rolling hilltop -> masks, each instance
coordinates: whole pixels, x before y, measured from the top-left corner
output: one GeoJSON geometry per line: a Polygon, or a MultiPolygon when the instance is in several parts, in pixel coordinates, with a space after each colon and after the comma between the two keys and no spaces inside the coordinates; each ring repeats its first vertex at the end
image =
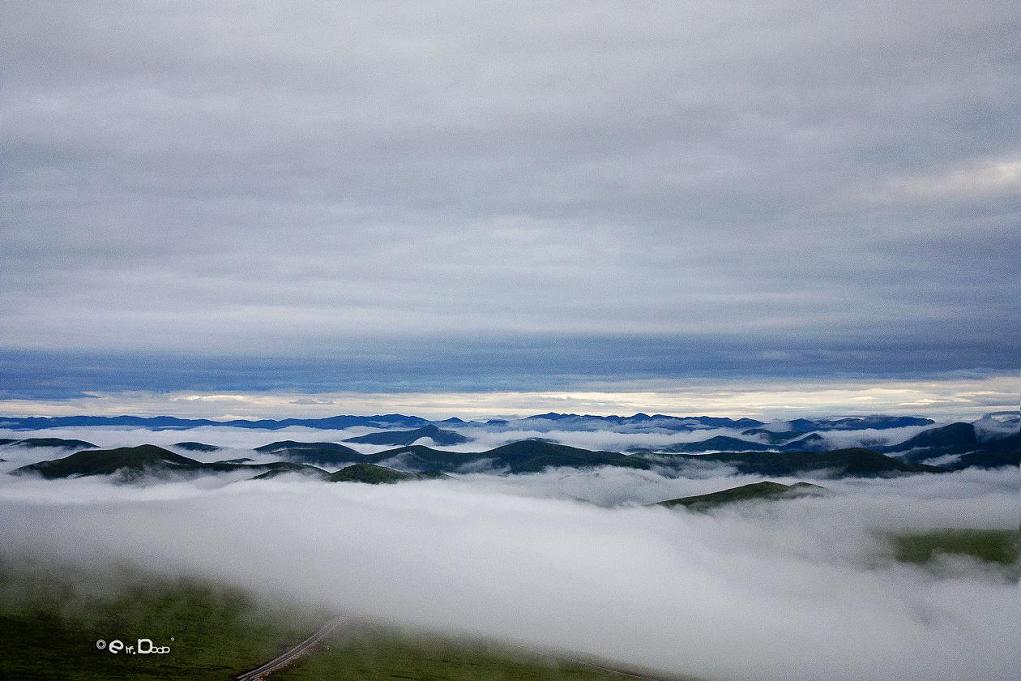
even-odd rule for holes
{"type": "Polygon", "coordinates": [[[763,481],[710,493],[667,500],[655,504],[667,507],[683,506],[691,510],[702,511],[733,503],[755,501],[772,501],[810,496],[821,496],[828,493],[825,487],[803,482],[786,485],[770,481],[763,481]]]}
{"type": "MultiPolygon", "coordinates": [[[[38,474],[46,478],[62,478],[116,474],[126,481],[146,476],[191,475],[251,471],[253,476],[271,477],[287,472],[302,472],[319,479],[331,474],[311,463],[329,455],[340,469],[353,465],[369,465],[410,474],[434,474],[480,471],[515,474],[539,472],[548,468],[586,468],[605,466],[640,469],[670,469],[682,476],[688,468],[704,470],[707,463],[745,474],[789,476],[815,472],[841,477],[866,477],[942,471],[947,469],[907,462],[864,449],[845,449],[822,453],[806,452],[727,452],[701,455],[681,454],[627,454],[582,449],[539,440],[523,440],[480,452],[467,453],[445,451],[417,445],[392,449],[369,455],[345,453],[346,447],[332,443],[279,443],[271,449],[259,448],[264,452],[279,454],[283,460],[269,463],[249,463],[238,459],[204,463],[153,445],[101,450],[84,450],[62,458],[35,463],[16,469],[15,474],[38,474]]],[[[362,467],[360,475],[369,476],[377,469],[362,467]]]]}
{"type": "Polygon", "coordinates": [[[37,474],[47,479],[116,475],[121,481],[128,482],[145,477],[160,477],[185,476],[231,472],[252,472],[252,479],[268,479],[287,474],[299,474],[320,480],[334,482],[362,482],[376,484],[433,478],[437,475],[403,472],[366,462],[352,464],[333,473],[310,465],[288,461],[265,463],[241,463],[233,461],[200,462],[153,445],[141,445],[136,447],[82,451],[60,459],[45,461],[21,467],[11,473],[18,475],[37,474]]]}
{"type": "MultiPolygon", "coordinates": [[[[159,430],[212,426],[275,430],[290,426],[318,428],[370,427],[382,430],[336,442],[277,441],[255,448],[260,453],[277,455],[283,460],[333,469],[364,461],[417,472],[443,472],[490,469],[513,473],[535,472],[548,467],[605,465],[638,468],[654,465],[678,469],[688,464],[683,456],[701,454],[699,462],[731,465],[740,471],[768,475],[827,469],[838,475],[867,475],[984,467],[1017,466],[1021,461],[1019,421],[1014,414],[990,414],[972,423],[959,422],[936,427],[926,418],[876,415],[821,419],[799,419],[766,423],[751,418],[685,417],[638,413],[632,416],[596,416],[550,412],[517,419],[492,419],[482,422],[450,418],[434,422],[419,417],[396,414],[299,419],[218,421],[169,417],[112,417],[0,418],[0,427],[16,430],[78,425],[85,426],[125,425],[159,430]],[[630,454],[582,449],[553,441],[541,445],[533,438],[473,453],[453,453],[438,448],[471,442],[471,428],[495,433],[517,430],[539,431],[564,440],[560,432],[675,433],[718,430],[703,440],[665,444],[655,449],[630,449],[630,454]],[[901,442],[890,444],[890,435],[881,438],[875,432],[910,428],[901,442]],[[367,456],[350,445],[392,446],[396,448],[367,456]],[[791,454],[787,459],[766,454],[791,454]],[[862,431],[857,440],[847,434],[862,431]]],[[[0,439],[0,447],[83,449],[96,447],[87,441],[54,438],[0,439]]],[[[212,452],[218,445],[183,440],[172,447],[185,452],[212,452]]]]}
{"type": "Polygon", "coordinates": [[[710,462],[734,467],[737,473],[778,476],[802,475],[815,472],[822,473],[835,477],[870,477],[911,473],[938,472],[945,470],[938,467],[908,463],[864,448],[849,448],[822,452],[726,452],[697,455],[672,455],[678,462],[682,460],[690,464],[710,462]]]}
{"type": "Polygon", "coordinates": [[[889,453],[899,453],[904,460],[914,462],[924,462],[944,457],[957,458],[946,463],[948,467],[957,469],[971,467],[994,467],[1019,464],[1019,451],[1021,451],[1021,437],[1017,434],[999,434],[993,437],[980,438],[974,424],[958,422],[939,428],[929,429],[899,444],[881,448],[877,451],[889,453]]]}
{"type": "Polygon", "coordinates": [[[116,475],[126,482],[148,476],[164,477],[169,476],[219,473],[250,470],[256,472],[275,470],[301,471],[305,466],[291,462],[277,462],[262,464],[237,463],[225,461],[209,463],[200,462],[154,445],[145,445],[104,450],[98,449],[81,451],[60,459],[44,461],[24,466],[11,472],[17,475],[36,474],[48,479],[82,477],[101,475],[116,475]]]}
{"type": "MultiPolygon", "coordinates": [[[[1021,462],[1021,438],[1017,433],[1006,430],[980,435],[974,424],[959,422],[927,429],[897,444],[867,447],[873,452],[890,455],[909,464],[931,464],[956,469],[971,467],[993,467],[1017,465],[1021,462]]],[[[699,441],[667,445],[654,450],[659,453],[740,452],[754,452],[827,453],[840,450],[828,446],[826,437],[818,432],[805,433],[798,431],[773,432],[762,429],[751,429],[742,432],[755,440],[720,435],[699,441]]],[[[640,449],[637,453],[650,453],[648,449],[640,449]]],[[[807,428],[808,421],[798,424],[807,428]]],[[[830,430],[850,430],[846,427],[830,430]]]]}
{"type": "Polygon", "coordinates": [[[363,455],[354,449],[340,444],[329,442],[314,442],[306,443],[287,440],[275,442],[255,448],[257,452],[275,454],[292,460],[328,466],[349,463],[355,463],[363,460],[363,455]]]}
{"type": "MultiPolygon", "coordinates": [[[[654,424],[657,429],[745,428],[739,435],[717,435],[700,441],[669,444],[655,450],[639,450],[628,453],[589,450],[539,438],[520,440],[481,451],[456,452],[416,443],[426,439],[437,446],[462,444],[471,438],[416,417],[394,415],[316,419],[317,423],[346,426],[354,423],[388,429],[347,439],[343,442],[281,440],[257,447],[253,451],[280,459],[269,463],[257,463],[242,457],[206,463],[151,444],[103,450],[84,440],[52,438],[0,439],[0,447],[75,449],[73,455],[23,466],[15,474],[37,473],[46,479],[115,474],[126,480],[146,476],[191,475],[249,471],[253,477],[268,478],[287,473],[303,473],[312,478],[409,479],[414,476],[477,472],[509,474],[535,473],[550,468],[587,468],[603,466],[670,471],[676,475],[713,465],[735,473],[768,476],[798,476],[811,474],[840,477],[865,477],[940,472],[971,467],[1017,466],[1020,460],[1017,420],[993,414],[974,423],[955,423],[916,431],[899,443],[885,446],[830,448],[827,432],[866,428],[878,430],[931,425],[926,418],[877,416],[822,420],[799,419],[766,427],[754,420],[636,414],[631,417],[603,417],[548,413],[515,421],[566,428],[588,428],[608,424],[627,432],[654,424]],[[347,444],[394,445],[385,450],[367,455],[347,444]]],[[[214,452],[218,445],[182,440],[171,447],[188,452],[214,452]]],[[[156,417],[141,420],[165,428],[206,421],[156,417]]],[[[304,421],[287,419],[280,421],[246,421],[246,427],[272,427],[304,421]]],[[[470,424],[459,419],[447,419],[440,423],[465,428],[470,424]]],[[[29,424],[64,422],[34,418],[13,421],[29,424]]],[[[510,427],[513,422],[500,421],[494,428],[510,427]]],[[[137,417],[113,417],[137,424],[137,417]]],[[[104,425],[111,420],[82,417],[104,425]]]]}

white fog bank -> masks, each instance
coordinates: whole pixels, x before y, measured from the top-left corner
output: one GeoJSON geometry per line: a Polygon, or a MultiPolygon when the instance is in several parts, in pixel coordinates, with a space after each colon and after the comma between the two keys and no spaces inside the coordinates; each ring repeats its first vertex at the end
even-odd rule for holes
{"type": "Polygon", "coordinates": [[[733,509],[712,516],[638,505],[609,508],[563,498],[570,495],[599,503],[638,503],[675,494],[730,487],[744,479],[673,481],[650,472],[603,470],[572,474],[552,473],[504,478],[477,476],[462,480],[377,486],[285,480],[223,484],[180,482],[143,487],[115,486],[98,479],[55,481],[0,476],[3,553],[31,552],[60,560],[100,564],[119,559],[159,572],[199,576],[411,627],[475,634],[533,646],[559,648],[680,674],[723,679],[1010,679],[1020,664],[1017,585],[1002,572],[967,561],[948,561],[937,571],[892,563],[877,531],[946,526],[1017,527],[1017,471],[983,471],[882,481],[828,481],[834,496],[733,509]]]}

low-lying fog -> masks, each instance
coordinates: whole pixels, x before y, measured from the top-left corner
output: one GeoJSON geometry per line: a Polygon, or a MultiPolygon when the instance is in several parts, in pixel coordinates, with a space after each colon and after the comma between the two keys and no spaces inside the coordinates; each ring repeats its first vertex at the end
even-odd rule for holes
{"type": "MultiPolygon", "coordinates": [[[[152,430],[133,428],[56,428],[33,431],[0,429],[0,438],[19,439],[30,437],[76,439],[86,440],[102,447],[132,446],[145,443],[167,446],[184,441],[197,441],[222,447],[226,450],[248,450],[274,441],[291,440],[306,442],[341,442],[348,438],[381,431],[377,428],[362,427],[334,430],[294,427],[277,430],[268,430],[222,427],[203,427],[184,430],[152,430]]],[[[551,429],[546,427],[531,430],[471,425],[447,427],[472,439],[468,443],[440,448],[453,451],[474,452],[493,448],[510,442],[531,438],[543,438],[569,445],[594,450],[619,451],[641,448],[654,449],[672,444],[703,441],[715,436],[726,436],[756,441],[755,436],[741,435],[741,429],[718,428],[681,432],[617,432],[608,428],[588,431],[551,429]]],[[[892,444],[901,442],[932,426],[908,426],[889,429],[865,429],[853,431],[829,431],[820,433],[830,447],[892,444]]],[[[344,443],[358,451],[369,454],[391,448],[391,446],[344,443]]],[[[202,455],[198,452],[187,452],[191,458],[207,461],[229,458],[222,452],[202,455]]],[[[433,444],[427,438],[417,444],[433,444]]],[[[11,458],[1,453],[0,458],[11,458]]]]}
{"type": "MultiPolygon", "coordinates": [[[[0,474],[3,553],[99,565],[125,561],[159,572],[199,576],[411,627],[476,634],[534,646],[561,648],[675,673],[725,679],[1010,679],[1021,662],[1018,586],[1001,571],[965,559],[944,561],[937,569],[895,563],[880,532],[943,527],[1017,528],[1019,483],[1017,470],[977,471],[874,480],[821,480],[835,495],[732,508],[708,516],[640,504],[758,481],[748,476],[672,479],[655,472],[605,468],[587,471],[557,470],[525,476],[466,475],[458,479],[388,485],[332,484],[289,478],[253,482],[217,476],[140,486],[116,485],[99,478],[48,481],[0,474]]],[[[226,433],[168,432],[109,436],[93,430],[73,434],[101,445],[198,440],[226,445],[226,433]]],[[[248,446],[278,439],[336,440],[321,430],[299,438],[284,432],[229,433],[234,445],[248,446]]],[[[0,457],[40,461],[54,452],[5,448],[0,457]]]]}

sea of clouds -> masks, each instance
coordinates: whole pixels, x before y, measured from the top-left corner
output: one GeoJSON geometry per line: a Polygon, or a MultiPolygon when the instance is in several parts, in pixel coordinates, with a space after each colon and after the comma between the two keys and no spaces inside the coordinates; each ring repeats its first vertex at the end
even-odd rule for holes
{"type": "MultiPolygon", "coordinates": [[[[585,654],[665,672],[723,679],[1012,679],[1021,659],[1016,583],[1005,571],[960,558],[922,567],[894,562],[886,532],[947,527],[1017,528],[1019,471],[1007,469],[871,480],[823,480],[832,496],[727,508],[708,516],[644,504],[760,480],[749,476],[720,477],[719,468],[697,479],[675,478],[655,472],[605,468],[583,471],[560,469],[522,476],[466,475],[454,479],[379,486],[319,483],[294,477],[252,482],[230,475],[122,486],[101,478],[52,481],[0,474],[2,554],[98,567],[125,563],[162,574],[194,576],[413,629],[495,638],[509,643],[585,654]]],[[[4,448],[5,468],[56,455],[50,451],[4,448]]],[[[222,433],[215,441],[239,446],[263,442],[267,433],[222,433]]],[[[149,439],[205,439],[188,433],[146,433],[149,439]]],[[[86,439],[109,445],[117,438],[92,430],[86,439]]]]}
{"type": "MultiPolygon", "coordinates": [[[[252,455],[250,449],[275,441],[290,440],[305,442],[341,442],[345,439],[383,430],[378,428],[357,426],[340,430],[291,427],[278,430],[268,430],[224,427],[201,427],[184,430],[152,430],[137,428],[103,427],[52,428],[32,431],[0,429],[0,438],[52,438],[81,439],[105,448],[137,445],[147,443],[168,447],[181,441],[198,441],[223,447],[222,451],[210,453],[186,452],[189,457],[206,461],[252,455]],[[244,450],[243,454],[229,450],[244,450]]],[[[572,446],[599,451],[624,451],[636,449],[656,449],[679,443],[698,442],[720,435],[759,442],[755,436],[741,435],[741,429],[725,428],[710,428],[684,432],[620,432],[609,427],[586,430],[559,429],[541,425],[534,428],[518,426],[490,426],[474,423],[443,428],[456,431],[470,438],[470,442],[441,448],[452,451],[475,452],[493,448],[509,442],[532,438],[542,438],[572,446]]],[[[877,430],[831,431],[819,433],[830,447],[875,446],[901,442],[932,426],[914,426],[877,430]]],[[[343,443],[363,453],[370,454],[392,448],[392,446],[343,443]]],[[[1016,424],[1003,426],[998,424],[1002,433],[1017,432],[1016,424]]],[[[34,461],[49,457],[39,455],[37,449],[34,461]]],[[[417,444],[433,444],[427,438],[417,444]]],[[[5,454],[0,454],[0,458],[11,458],[5,454]]]]}

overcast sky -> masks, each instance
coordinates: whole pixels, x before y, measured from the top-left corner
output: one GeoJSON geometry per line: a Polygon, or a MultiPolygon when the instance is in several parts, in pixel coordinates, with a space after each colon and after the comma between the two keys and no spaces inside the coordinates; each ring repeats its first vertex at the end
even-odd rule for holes
{"type": "Polygon", "coordinates": [[[218,387],[267,388],[231,367],[257,357],[261,367],[283,367],[270,382],[291,389],[557,389],[588,380],[706,376],[925,376],[965,371],[1017,375],[1021,168],[1021,16],[1014,2],[839,2],[744,3],[364,3],[281,3],[273,9],[215,3],[164,5],[25,2],[0,5],[0,112],[3,132],[0,231],[0,354],[8,367],[0,397],[92,389],[188,389],[146,366],[220,366],[218,387]],[[69,382],[86,358],[115,367],[121,362],[148,378],[69,382]]]}

